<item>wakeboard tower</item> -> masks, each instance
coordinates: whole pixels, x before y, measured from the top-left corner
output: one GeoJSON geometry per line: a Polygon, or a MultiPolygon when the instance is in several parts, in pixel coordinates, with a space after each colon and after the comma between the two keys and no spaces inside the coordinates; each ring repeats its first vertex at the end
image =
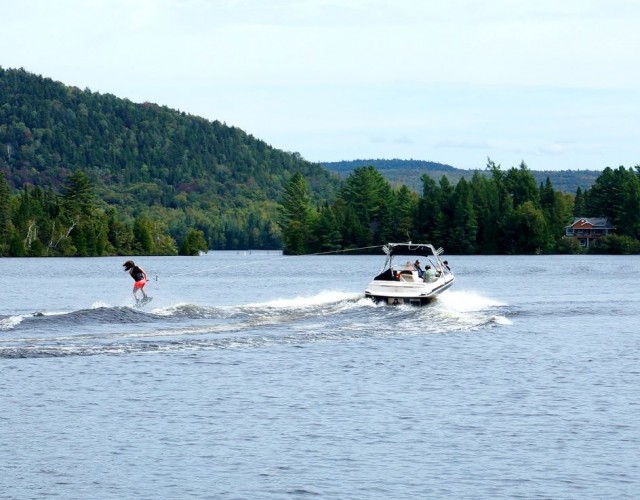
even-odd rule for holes
{"type": "Polygon", "coordinates": [[[375,301],[390,304],[408,304],[421,305],[429,303],[453,284],[455,277],[448,265],[447,261],[440,259],[444,250],[427,243],[421,244],[408,243],[389,243],[382,248],[386,258],[383,270],[367,285],[365,296],[375,301]],[[423,263],[418,260],[413,261],[417,257],[423,258],[423,263]]]}

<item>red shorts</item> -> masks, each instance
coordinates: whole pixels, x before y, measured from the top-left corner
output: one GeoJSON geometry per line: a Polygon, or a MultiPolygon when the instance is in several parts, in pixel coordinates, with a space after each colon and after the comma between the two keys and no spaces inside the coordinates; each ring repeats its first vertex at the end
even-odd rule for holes
{"type": "Polygon", "coordinates": [[[141,279],[143,280],[137,281],[134,284],[134,289],[141,289],[147,282],[147,280],[145,279],[141,279]]]}

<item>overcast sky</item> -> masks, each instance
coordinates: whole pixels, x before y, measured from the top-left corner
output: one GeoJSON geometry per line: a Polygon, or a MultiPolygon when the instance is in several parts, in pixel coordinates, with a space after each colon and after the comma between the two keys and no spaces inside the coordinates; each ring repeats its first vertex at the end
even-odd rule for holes
{"type": "Polygon", "coordinates": [[[19,68],[83,89],[111,94],[137,102],[148,101],[235,126],[279,149],[299,153],[308,160],[317,162],[373,158],[430,160],[464,168],[484,168],[488,157],[505,169],[524,162],[533,170],[562,169],[597,169],[640,165],[640,0],[79,0],[0,0],[0,67],[19,68]]]}

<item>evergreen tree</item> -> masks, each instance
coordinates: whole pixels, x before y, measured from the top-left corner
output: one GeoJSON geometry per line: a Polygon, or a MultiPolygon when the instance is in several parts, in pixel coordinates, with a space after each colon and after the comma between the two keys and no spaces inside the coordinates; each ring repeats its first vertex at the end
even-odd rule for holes
{"type": "Polygon", "coordinates": [[[0,171],[0,256],[4,256],[7,255],[9,248],[11,232],[11,218],[10,195],[10,189],[3,172],[0,171]]]}
{"type": "Polygon", "coordinates": [[[516,208],[524,203],[528,201],[532,202],[534,206],[538,207],[540,202],[540,192],[535,179],[523,161],[517,169],[514,167],[509,170],[504,178],[504,183],[513,200],[513,206],[516,208]]]}
{"type": "Polygon", "coordinates": [[[320,252],[338,251],[341,247],[342,236],[339,230],[339,224],[333,208],[325,204],[319,211],[314,230],[316,244],[315,251],[320,252]]]}
{"type": "Polygon", "coordinates": [[[537,208],[531,200],[523,203],[513,211],[511,225],[514,236],[514,242],[513,253],[539,253],[549,246],[548,235],[548,231],[544,215],[541,209],[537,208]]]}
{"type": "Polygon", "coordinates": [[[586,214],[586,201],[582,189],[578,187],[575,195],[574,202],[573,217],[583,217],[588,214],[586,214]]]}
{"type": "Polygon", "coordinates": [[[307,253],[310,240],[310,232],[313,220],[313,214],[309,189],[307,182],[300,173],[295,173],[285,187],[284,194],[281,200],[280,207],[280,214],[278,222],[282,230],[284,247],[284,252],[290,254],[303,254],[307,253]]]}
{"type": "Polygon", "coordinates": [[[388,236],[383,235],[384,241],[401,241],[412,240],[412,235],[415,234],[414,227],[415,215],[418,204],[418,198],[413,191],[409,190],[407,186],[402,185],[395,194],[391,212],[389,215],[392,216],[391,224],[386,225],[390,231],[388,236]]]}
{"type": "Polygon", "coordinates": [[[499,229],[499,220],[501,219],[500,204],[500,197],[496,183],[493,179],[488,178],[480,173],[476,172],[471,181],[471,188],[473,199],[473,204],[476,215],[477,225],[476,247],[478,252],[485,254],[494,254],[498,253],[499,243],[502,236],[499,229]]]}
{"type": "Polygon", "coordinates": [[[513,197],[508,188],[508,184],[504,172],[500,169],[500,165],[497,165],[488,158],[487,169],[491,174],[494,185],[498,195],[498,208],[495,220],[496,226],[496,253],[513,253],[515,244],[513,230],[511,222],[514,205],[513,197]]]}
{"type": "Polygon", "coordinates": [[[134,220],[133,231],[133,247],[135,252],[142,255],[154,254],[154,249],[151,224],[148,218],[144,217],[139,217],[134,220]]]}
{"type": "Polygon", "coordinates": [[[367,246],[361,242],[366,242],[369,237],[369,228],[363,225],[359,220],[352,205],[339,198],[334,205],[334,210],[342,240],[342,244],[344,248],[355,248],[367,246]]]}
{"type": "Polygon", "coordinates": [[[477,219],[473,203],[473,196],[469,185],[463,177],[458,183],[454,191],[452,204],[453,206],[453,214],[452,227],[450,231],[450,239],[448,243],[451,253],[466,254],[473,254],[476,250],[476,240],[478,229],[477,219]]]}
{"type": "Polygon", "coordinates": [[[389,203],[391,191],[389,183],[373,166],[356,168],[346,180],[339,197],[353,209],[353,213],[360,227],[355,231],[360,239],[353,242],[356,246],[363,247],[378,243],[385,243],[381,235],[389,234],[389,228],[385,225],[389,219],[382,216],[388,213],[384,206],[389,203]]]}
{"type": "Polygon", "coordinates": [[[194,256],[199,254],[199,252],[208,252],[208,247],[202,231],[194,229],[188,230],[188,232],[180,248],[179,254],[181,255],[194,256]]]}
{"type": "Polygon", "coordinates": [[[616,228],[617,234],[636,238],[640,237],[640,180],[636,171],[622,167],[615,170],[607,167],[586,194],[586,207],[590,216],[599,217],[607,217],[616,228]]]}
{"type": "Polygon", "coordinates": [[[440,190],[434,179],[424,174],[421,178],[423,185],[423,190],[422,195],[418,201],[416,213],[416,219],[414,224],[417,231],[418,239],[429,242],[435,240],[435,232],[437,217],[441,210],[440,204],[441,200],[440,190]]]}
{"type": "Polygon", "coordinates": [[[94,214],[96,207],[93,184],[86,173],[82,171],[77,171],[70,175],[62,188],[63,207],[69,217],[82,219],[87,218],[91,218],[94,214]]]}
{"type": "Polygon", "coordinates": [[[640,177],[631,169],[625,170],[623,167],[620,173],[623,178],[621,181],[623,185],[622,191],[623,195],[621,213],[615,218],[614,225],[619,228],[618,234],[628,236],[634,239],[640,238],[640,177]]]}
{"type": "Polygon", "coordinates": [[[108,210],[107,233],[108,241],[114,252],[120,255],[129,255],[133,254],[133,241],[134,239],[132,231],[127,225],[118,218],[115,209],[112,208],[108,210]]]}
{"type": "Polygon", "coordinates": [[[435,242],[448,242],[452,237],[452,233],[454,221],[454,202],[453,198],[454,192],[454,188],[446,176],[442,176],[439,182],[438,197],[437,203],[439,210],[435,215],[435,221],[432,234],[435,242]]]}
{"type": "Polygon", "coordinates": [[[540,185],[540,201],[547,226],[548,233],[546,250],[550,251],[554,248],[557,248],[557,244],[564,235],[565,228],[571,221],[573,209],[573,202],[570,195],[555,191],[548,176],[544,185],[540,185]]]}
{"type": "Polygon", "coordinates": [[[11,240],[9,246],[9,255],[13,257],[24,257],[26,254],[25,246],[20,236],[17,232],[14,232],[11,237],[11,240]]]}

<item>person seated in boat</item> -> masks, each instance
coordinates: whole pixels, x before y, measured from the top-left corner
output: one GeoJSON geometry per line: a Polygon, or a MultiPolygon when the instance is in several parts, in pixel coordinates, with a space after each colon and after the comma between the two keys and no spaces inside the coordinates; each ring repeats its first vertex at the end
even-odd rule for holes
{"type": "Polygon", "coordinates": [[[414,263],[414,268],[418,273],[419,278],[423,278],[424,272],[424,270],[420,267],[420,263],[417,259],[414,263]]]}
{"type": "Polygon", "coordinates": [[[450,274],[451,270],[448,264],[448,261],[444,260],[446,261],[442,261],[436,272],[436,276],[439,277],[444,274],[449,272],[450,274]]]}
{"type": "Polygon", "coordinates": [[[436,271],[429,265],[425,265],[425,270],[423,276],[424,282],[428,283],[434,281],[436,278],[436,271]]]}

